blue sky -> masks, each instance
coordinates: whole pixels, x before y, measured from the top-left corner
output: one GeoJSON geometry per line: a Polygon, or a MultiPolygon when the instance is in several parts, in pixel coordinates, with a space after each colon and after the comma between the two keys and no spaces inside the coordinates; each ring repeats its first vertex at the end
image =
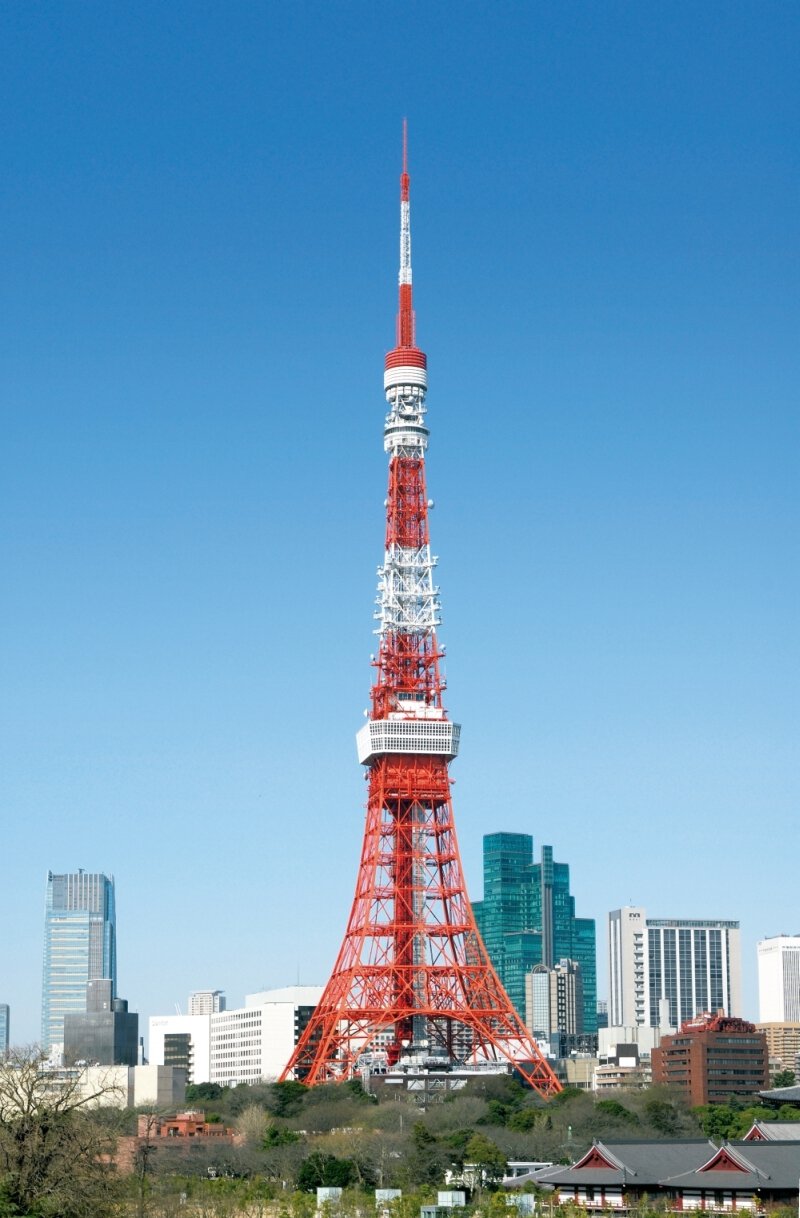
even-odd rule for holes
{"type": "Polygon", "coordinates": [[[382,360],[394,337],[401,118],[409,118],[417,339],[429,355],[432,529],[443,595],[450,713],[464,725],[453,796],[470,892],[480,896],[483,832],[528,831],[570,865],[579,914],[599,919],[599,994],[606,994],[606,911],[633,900],[655,916],[739,917],[743,931],[747,1015],[755,1018],[755,940],[800,929],[793,878],[798,802],[798,151],[800,9],[788,3],[193,3],[5,3],[0,10],[0,145],[2,528],[0,791],[4,902],[12,929],[0,938],[0,1001],[11,1002],[14,1040],[37,1038],[46,870],[101,869],[116,875],[121,992],[142,1015],[172,1011],[194,987],[226,988],[231,1006],[262,986],[326,980],[350,909],[366,794],[352,739],[368,697],[375,568],[381,557],[384,486],[382,360]]]}

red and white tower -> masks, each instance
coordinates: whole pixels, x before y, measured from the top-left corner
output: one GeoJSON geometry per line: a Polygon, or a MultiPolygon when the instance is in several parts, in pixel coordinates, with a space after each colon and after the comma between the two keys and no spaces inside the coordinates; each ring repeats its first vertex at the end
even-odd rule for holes
{"type": "Polygon", "coordinates": [[[369,719],[357,735],[358,760],[366,766],[369,789],[364,837],[354,899],[341,948],[325,991],[283,1074],[313,1084],[351,1077],[366,1051],[385,1045],[389,1064],[422,1053],[451,1064],[510,1062],[540,1094],[555,1094],[561,1087],[509,1000],[488,958],[468,901],[454,825],[448,768],[458,750],[460,727],[448,719],[442,699],[439,590],[434,581],[435,558],[431,555],[425,478],[427,358],[416,345],[412,290],[409,188],[405,123],[400,184],[400,271],[396,345],[385,359],[384,386],[388,407],[383,433],[389,468],[384,561],[378,569],[377,617],[379,641],[369,719]]]}

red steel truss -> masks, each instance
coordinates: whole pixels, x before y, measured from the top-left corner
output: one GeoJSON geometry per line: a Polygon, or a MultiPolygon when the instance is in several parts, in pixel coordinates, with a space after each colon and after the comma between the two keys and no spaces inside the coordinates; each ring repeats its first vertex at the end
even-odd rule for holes
{"type": "Polygon", "coordinates": [[[379,600],[382,624],[370,723],[398,731],[404,752],[378,745],[367,758],[369,789],[364,837],[354,899],[344,938],[327,986],[282,1076],[298,1078],[310,1085],[351,1077],[365,1054],[381,1049],[389,1066],[421,1046],[460,1065],[508,1062],[542,1095],[550,1096],[561,1086],[507,997],[480,938],[467,896],[453,818],[448,767],[457,745],[438,752],[425,735],[427,727],[452,732],[442,701],[441,653],[435,631],[438,591],[432,584],[424,459],[428,431],[423,426],[426,357],[415,345],[410,268],[406,139],[401,180],[401,275],[396,348],[387,356],[387,447],[390,453],[386,527],[386,557],[379,600]],[[409,432],[402,432],[402,419],[411,420],[409,432]],[[412,745],[419,728],[419,750],[412,745]]]}

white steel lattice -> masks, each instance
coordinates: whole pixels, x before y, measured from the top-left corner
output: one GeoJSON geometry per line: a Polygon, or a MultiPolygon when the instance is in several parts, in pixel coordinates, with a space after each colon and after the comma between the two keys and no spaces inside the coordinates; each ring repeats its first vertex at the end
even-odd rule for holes
{"type": "Polygon", "coordinates": [[[398,632],[408,635],[429,634],[440,622],[440,609],[439,588],[433,584],[432,570],[438,560],[431,555],[429,545],[416,550],[393,546],[386,553],[384,563],[378,570],[379,577],[376,618],[381,624],[375,633],[398,632]]]}

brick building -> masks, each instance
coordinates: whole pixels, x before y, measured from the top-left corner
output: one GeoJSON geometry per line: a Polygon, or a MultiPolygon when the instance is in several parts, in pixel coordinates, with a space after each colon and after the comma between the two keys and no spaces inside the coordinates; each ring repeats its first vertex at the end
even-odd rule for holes
{"type": "Polygon", "coordinates": [[[653,1084],[667,1084],[680,1089],[691,1106],[728,1102],[735,1097],[755,1095],[766,1088],[769,1082],[769,1063],[766,1037],[749,1022],[720,1014],[712,1016],[706,1014],[683,1023],[679,1032],[662,1038],[659,1046],[651,1051],[653,1084]]]}

